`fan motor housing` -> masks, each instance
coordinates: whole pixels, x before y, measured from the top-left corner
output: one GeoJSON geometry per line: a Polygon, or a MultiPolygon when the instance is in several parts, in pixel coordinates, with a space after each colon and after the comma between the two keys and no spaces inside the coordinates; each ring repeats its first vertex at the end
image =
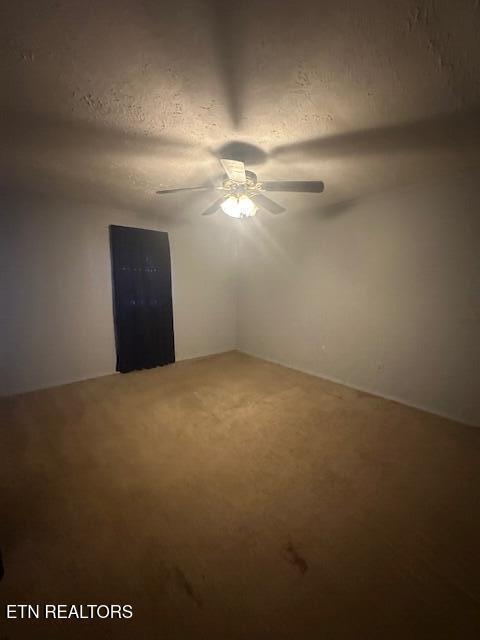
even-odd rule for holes
{"type": "Polygon", "coordinates": [[[229,179],[226,175],[223,184],[223,188],[230,193],[229,195],[241,196],[242,195],[248,195],[249,190],[256,190],[260,184],[257,181],[257,175],[253,172],[249,170],[245,170],[246,178],[246,183],[238,183],[229,179]]]}

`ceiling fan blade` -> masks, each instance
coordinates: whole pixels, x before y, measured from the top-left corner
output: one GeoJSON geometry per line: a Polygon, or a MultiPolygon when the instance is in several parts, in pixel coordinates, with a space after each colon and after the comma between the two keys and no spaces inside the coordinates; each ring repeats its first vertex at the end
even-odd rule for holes
{"type": "Polygon", "coordinates": [[[220,159],[220,162],[226,173],[229,179],[237,183],[245,183],[246,179],[245,166],[243,162],[235,160],[225,159],[220,159]]]}
{"type": "Polygon", "coordinates": [[[262,188],[267,191],[289,192],[308,193],[320,193],[324,191],[324,183],[321,181],[267,181],[262,183],[262,188]]]}
{"type": "Polygon", "coordinates": [[[185,191],[206,190],[215,189],[215,187],[211,185],[202,185],[204,186],[199,186],[183,188],[177,188],[161,190],[156,191],[157,194],[162,194],[178,192],[185,191]]]}
{"type": "Polygon", "coordinates": [[[208,216],[214,214],[220,207],[220,206],[224,199],[224,197],[222,197],[218,199],[204,211],[201,215],[204,216],[208,216]]]}
{"type": "Polygon", "coordinates": [[[282,213],[286,211],[286,209],[269,198],[261,193],[257,192],[254,196],[254,201],[258,203],[262,207],[271,213],[275,215],[282,213]]]}

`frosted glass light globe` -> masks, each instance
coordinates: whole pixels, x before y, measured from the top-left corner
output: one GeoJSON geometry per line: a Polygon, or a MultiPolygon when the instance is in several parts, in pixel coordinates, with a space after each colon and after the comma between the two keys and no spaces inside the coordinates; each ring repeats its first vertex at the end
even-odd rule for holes
{"type": "Polygon", "coordinates": [[[241,217],[253,217],[256,213],[257,209],[253,201],[249,197],[242,195],[239,199],[239,205],[241,212],[241,217]]]}
{"type": "Polygon", "coordinates": [[[236,218],[240,218],[242,214],[241,213],[239,202],[237,198],[233,196],[230,196],[224,200],[221,204],[221,208],[225,214],[231,217],[236,218]]]}
{"type": "Polygon", "coordinates": [[[257,209],[253,201],[247,195],[241,195],[240,197],[230,196],[221,203],[221,207],[224,213],[234,218],[253,217],[256,213],[257,209]]]}

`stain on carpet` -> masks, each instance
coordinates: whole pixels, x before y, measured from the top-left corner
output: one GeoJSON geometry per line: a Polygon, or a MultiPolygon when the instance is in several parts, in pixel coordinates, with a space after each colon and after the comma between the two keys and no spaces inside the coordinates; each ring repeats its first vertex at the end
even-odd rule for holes
{"type": "Polygon", "coordinates": [[[301,574],[305,574],[308,569],[308,564],[304,558],[299,555],[296,549],[290,541],[285,548],[285,556],[288,562],[293,565],[297,567],[297,568],[301,574]]]}
{"type": "Polygon", "coordinates": [[[202,599],[199,596],[195,591],[191,583],[183,572],[179,567],[175,566],[173,569],[173,575],[175,583],[198,607],[202,607],[203,605],[202,599]]]}

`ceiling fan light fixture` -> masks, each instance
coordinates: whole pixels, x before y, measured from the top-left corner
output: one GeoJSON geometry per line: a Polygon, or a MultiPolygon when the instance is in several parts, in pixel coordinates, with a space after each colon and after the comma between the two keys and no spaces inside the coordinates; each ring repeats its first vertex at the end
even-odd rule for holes
{"type": "Polygon", "coordinates": [[[229,216],[235,218],[239,218],[241,215],[237,197],[232,196],[228,196],[221,204],[221,208],[224,213],[229,216]]]}
{"type": "Polygon", "coordinates": [[[257,208],[255,204],[252,199],[245,195],[241,195],[239,199],[239,205],[241,212],[241,217],[252,217],[257,213],[257,208]]]}
{"type": "Polygon", "coordinates": [[[163,189],[156,192],[160,194],[175,192],[191,191],[213,189],[224,193],[203,212],[201,216],[209,216],[216,213],[220,209],[230,217],[239,219],[255,216],[257,209],[256,202],[264,210],[274,215],[284,213],[286,209],[265,195],[264,191],[274,191],[298,193],[321,193],[324,189],[324,183],[320,181],[288,181],[290,180],[258,182],[256,174],[252,171],[246,169],[243,161],[223,158],[219,160],[225,173],[221,187],[210,184],[194,187],[163,189]]]}
{"type": "Polygon", "coordinates": [[[222,211],[227,215],[234,218],[252,217],[256,214],[257,208],[252,200],[247,195],[242,195],[238,197],[231,195],[224,200],[221,204],[222,211]]]}

